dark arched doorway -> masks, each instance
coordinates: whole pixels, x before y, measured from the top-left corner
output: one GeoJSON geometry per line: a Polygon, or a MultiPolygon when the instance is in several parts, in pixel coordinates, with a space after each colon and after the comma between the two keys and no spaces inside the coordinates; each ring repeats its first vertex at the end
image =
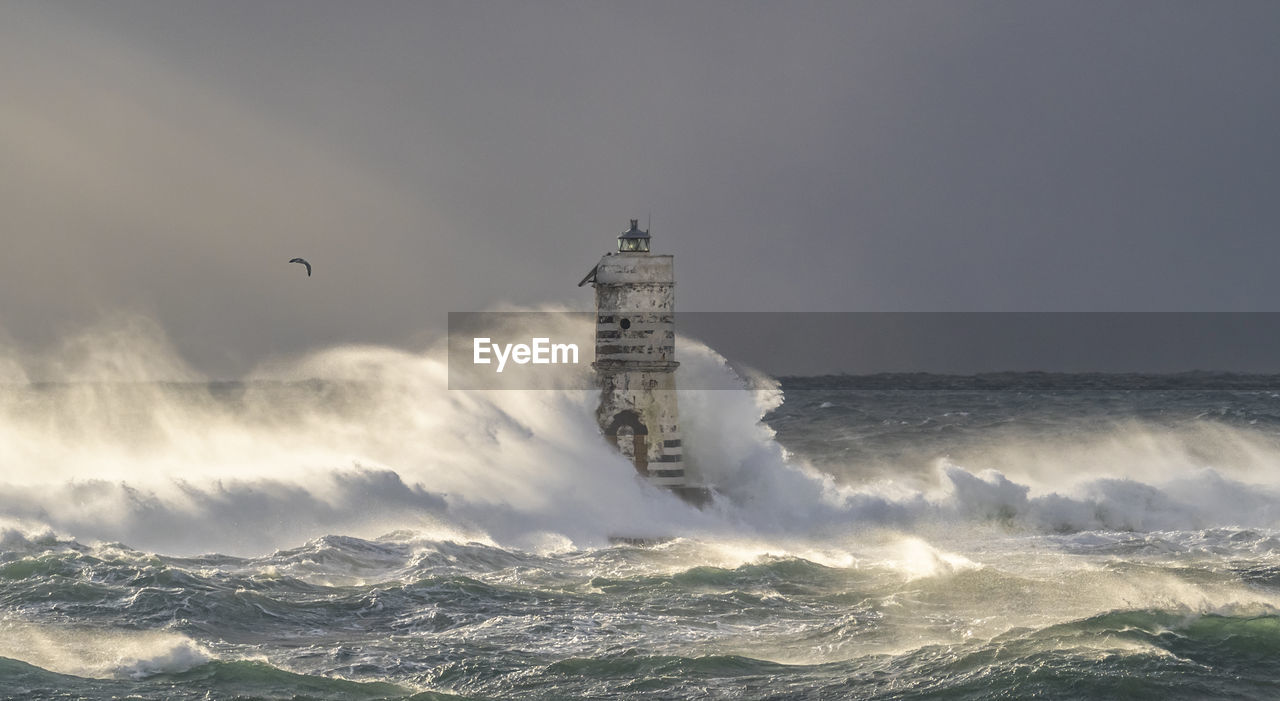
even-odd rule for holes
{"type": "Polygon", "coordinates": [[[616,414],[605,430],[606,440],[632,461],[637,471],[644,476],[648,476],[647,439],[648,430],[641,420],[637,412],[630,410],[624,410],[616,414]],[[621,441],[630,445],[620,445],[621,441]]]}

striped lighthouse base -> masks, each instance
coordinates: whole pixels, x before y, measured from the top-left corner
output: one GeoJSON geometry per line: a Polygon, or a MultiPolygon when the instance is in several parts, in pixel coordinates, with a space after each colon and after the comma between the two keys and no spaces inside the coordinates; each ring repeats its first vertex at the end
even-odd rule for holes
{"type": "Polygon", "coordinates": [[[683,459],[682,440],[677,430],[664,431],[661,451],[656,460],[650,462],[647,471],[647,477],[650,483],[659,486],[668,488],[681,487],[686,484],[686,480],[683,459]]]}

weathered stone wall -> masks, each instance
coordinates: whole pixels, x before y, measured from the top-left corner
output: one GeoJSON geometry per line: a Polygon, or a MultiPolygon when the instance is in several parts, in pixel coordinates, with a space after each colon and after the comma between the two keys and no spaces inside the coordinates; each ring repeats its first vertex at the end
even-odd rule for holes
{"type": "Polygon", "coordinates": [[[635,457],[636,466],[653,484],[675,488],[686,485],[675,388],[674,331],[674,293],[673,256],[642,253],[616,253],[604,257],[597,268],[595,282],[597,307],[596,368],[602,388],[597,417],[608,438],[616,442],[620,430],[624,436],[639,434],[634,446],[643,449],[635,457]]]}

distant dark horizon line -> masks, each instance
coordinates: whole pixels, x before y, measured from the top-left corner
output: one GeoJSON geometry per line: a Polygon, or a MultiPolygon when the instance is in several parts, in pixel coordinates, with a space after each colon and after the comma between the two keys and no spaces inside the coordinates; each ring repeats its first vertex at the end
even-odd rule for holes
{"type": "Polygon", "coordinates": [[[1280,390],[1280,372],[1259,373],[1194,369],[1182,371],[1151,372],[1137,371],[993,371],[969,373],[938,373],[922,371],[859,373],[831,373],[816,375],[780,375],[774,378],[786,389],[966,389],[991,390],[1005,389],[1198,390],[1280,390]]]}

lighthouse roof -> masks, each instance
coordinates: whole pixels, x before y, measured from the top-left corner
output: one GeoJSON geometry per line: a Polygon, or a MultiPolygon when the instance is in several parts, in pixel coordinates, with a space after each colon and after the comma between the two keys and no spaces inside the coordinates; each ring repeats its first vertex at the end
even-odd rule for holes
{"type": "Polygon", "coordinates": [[[630,229],[622,233],[619,237],[621,239],[646,239],[650,238],[649,231],[639,230],[638,225],[638,220],[634,219],[630,219],[630,229]]]}

